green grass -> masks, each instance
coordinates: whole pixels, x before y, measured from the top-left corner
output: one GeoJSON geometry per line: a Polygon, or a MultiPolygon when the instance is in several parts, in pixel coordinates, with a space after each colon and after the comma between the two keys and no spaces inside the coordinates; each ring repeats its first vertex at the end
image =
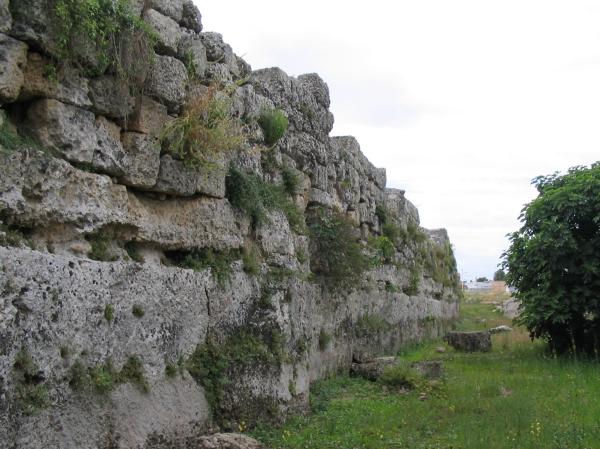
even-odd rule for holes
{"type": "MultiPolygon", "coordinates": [[[[513,333],[493,336],[493,352],[482,354],[461,354],[449,349],[443,354],[434,349],[443,344],[438,340],[403,350],[400,356],[407,361],[441,359],[444,363],[445,376],[440,383],[423,382],[410,392],[397,392],[380,384],[356,378],[340,377],[318,383],[312,387],[312,415],[292,418],[280,428],[262,427],[255,429],[254,435],[272,448],[372,449],[387,448],[434,449],[569,449],[600,448],[600,371],[597,363],[570,359],[555,359],[547,354],[542,344],[530,342],[524,329],[515,329],[513,333]]],[[[495,305],[484,302],[490,299],[482,297],[468,298],[462,304],[461,317],[457,327],[461,329],[481,329],[503,324],[511,325],[510,321],[494,311],[495,305]]]]}

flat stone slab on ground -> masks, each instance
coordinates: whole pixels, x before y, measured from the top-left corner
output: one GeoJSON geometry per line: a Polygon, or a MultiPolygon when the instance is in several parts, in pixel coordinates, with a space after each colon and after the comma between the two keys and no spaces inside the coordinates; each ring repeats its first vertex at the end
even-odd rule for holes
{"type": "Polygon", "coordinates": [[[442,377],[443,371],[443,362],[439,360],[427,360],[425,361],[416,362],[411,365],[416,371],[424,377],[430,379],[438,379],[442,377]]]}
{"type": "Polygon", "coordinates": [[[469,332],[449,332],[444,338],[446,342],[458,351],[469,352],[489,352],[491,349],[491,335],[489,331],[473,331],[469,332]]]}
{"type": "Polygon", "coordinates": [[[398,362],[396,357],[379,357],[363,363],[352,363],[351,369],[350,373],[354,376],[361,377],[371,381],[377,381],[381,376],[386,368],[397,364],[398,362]]]}
{"type": "Polygon", "coordinates": [[[223,433],[219,434],[215,434],[201,438],[198,445],[197,444],[196,449],[266,449],[266,447],[261,443],[254,439],[242,434],[228,433],[223,433]]]}

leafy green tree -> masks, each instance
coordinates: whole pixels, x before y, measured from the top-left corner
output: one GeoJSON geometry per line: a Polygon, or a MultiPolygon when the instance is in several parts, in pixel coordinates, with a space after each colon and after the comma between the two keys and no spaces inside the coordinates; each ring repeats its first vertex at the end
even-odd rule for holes
{"type": "Polygon", "coordinates": [[[493,280],[496,281],[505,281],[506,279],[506,274],[504,270],[502,269],[498,269],[494,274],[493,280]]]}
{"type": "Polygon", "coordinates": [[[511,246],[504,255],[503,269],[508,270],[507,281],[517,289],[516,296],[521,302],[521,313],[518,321],[527,327],[532,338],[541,338],[547,340],[553,350],[559,353],[567,352],[597,354],[600,347],[600,162],[588,167],[573,167],[564,175],[556,174],[534,178],[533,182],[539,193],[537,198],[525,206],[520,216],[522,228],[510,235],[511,246]]]}
{"type": "Polygon", "coordinates": [[[489,279],[486,277],[478,277],[477,279],[476,277],[476,282],[489,282],[489,279]]]}

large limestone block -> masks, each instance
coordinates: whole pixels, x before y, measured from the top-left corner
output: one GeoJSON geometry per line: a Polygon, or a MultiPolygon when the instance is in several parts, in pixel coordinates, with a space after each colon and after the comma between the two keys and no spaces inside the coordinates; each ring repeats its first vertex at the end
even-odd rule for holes
{"type": "Polygon", "coordinates": [[[180,250],[207,247],[217,249],[240,248],[243,244],[244,238],[249,232],[249,220],[238,218],[227,200],[202,197],[191,199],[171,199],[167,201],[156,200],[129,193],[129,214],[128,221],[138,228],[137,240],[141,242],[154,243],[167,250],[180,250]]]}
{"type": "Polygon", "coordinates": [[[127,83],[112,76],[106,75],[95,79],[90,82],[90,98],[93,105],[93,111],[98,114],[117,119],[125,118],[133,112],[135,104],[135,99],[130,93],[127,83]]]}
{"type": "Polygon", "coordinates": [[[7,33],[11,29],[12,25],[12,17],[9,8],[9,0],[0,0],[0,33],[7,33]]]}
{"type": "Polygon", "coordinates": [[[226,70],[234,79],[243,77],[249,75],[251,71],[250,66],[242,59],[235,55],[230,45],[224,42],[221,34],[213,32],[206,32],[199,35],[206,49],[208,60],[217,64],[210,65],[209,69],[214,65],[221,64],[224,66],[221,70],[223,73],[226,70]]]}
{"type": "Polygon", "coordinates": [[[181,21],[183,16],[183,8],[184,0],[151,0],[147,2],[148,6],[169,17],[173,20],[177,22],[181,21]]]}
{"type": "Polygon", "coordinates": [[[201,14],[199,10],[195,5],[192,0],[183,0],[183,4],[182,17],[180,25],[194,31],[194,32],[199,33],[203,30],[202,20],[201,14]]]}
{"type": "Polygon", "coordinates": [[[125,168],[125,173],[122,180],[125,184],[140,188],[148,188],[153,186],[156,182],[159,170],[160,162],[160,146],[157,140],[149,135],[128,132],[123,134],[122,140],[126,153],[127,166],[125,168]]]}
{"type": "Polygon", "coordinates": [[[132,115],[125,124],[128,130],[140,133],[151,134],[156,137],[160,134],[166,123],[172,119],[168,114],[166,106],[163,105],[146,96],[142,96],[139,100],[132,115]]]}
{"type": "Polygon", "coordinates": [[[258,441],[252,438],[242,434],[235,434],[214,434],[200,438],[196,449],[267,449],[264,445],[258,441]]]}
{"type": "Polygon", "coordinates": [[[202,31],[201,15],[199,10],[194,4],[192,0],[150,0],[148,6],[173,19],[182,26],[192,30],[197,33],[202,31]]]}
{"type": "Polygon", "coordinates": [[[156,33],[157,37],[157,49],[159,53],[172,56],[176,56],[178,51],[178,45],[182,35],[181,29],[176,21],[164,15],[153,9],[148,9],[144,14],[144,19],[156,33]]]}
{"type": "Polygon", "coordinates": [[[208,63],[206,50],[200,38],[196,34],[190,33],[185,33],[179,41],[178,50],[178,57],[180,60],[188,62],[192,64],[196,76],[200,79],[204,77],[208,66],[208,63]]]}
{"type": "Polygon", "coordinates": [[[291,232],[290,227],[285,215],[280,211],[273,211],[268,214],[267,221],[256,230],[256,240],[261,246],[264,252],[270,254],[276,253],[286,255],[295,255],[294,238],[291,232]]]}
{"type": "Polygon", "coordinates": [[[84,108],[89,108],[92,104],[88,96],[89,90],[88,80],[78,75],[75,71],[71,71],[58,79],[49,79],[46,73],[47,67],[51,62],[38,53],[30,52],[27,58],[27,64],[24,70],[24,83],[18,100],[27,101],[37,97],[42,97],[54,99],[65,103],[84,108]]]}
{"type": "Polygon", "coordinates": [[[386,369],[393,366],[398,365],[399,361],[396,357],[378,357],[362,363],[352,363],[350,373],[355,376],[364,378],[371,381],[377,381],[383,374],[386,369]]]}
{"type": "Polygon", "coordinates": [[[24,81],[23,69],[27,61],[27,45],[0,32],[0,104],[13,102],[17,99],[23,85],[24,81]]]}
{"type": "Polygon", "coordinates": [[[101,172],[115,176],[122,176],[129,168],[130,162],[120,140],[120,128],[114,123],[101,116],[95,120],[95,129],[96,143],[91,164],[94,169],[101,172]]]}
{"type": "Polygon", "coordinates": [[[169,112],[175,112],[179,111],[186,97],[186,89],[188,81],[188,75],[186,67],[181,61],[169,56],[163,56],[157,55],[151,68],[149,76],[146,83],[146,91],[149,96],[153,97],[166,106],[169,112]]]}
{"type": "Polygon", "coordinates": [[[95,120],[95,115],[91,112],[50,99],[43,99],[33,104],[28,111],[28,126],[36,139],[45,146],[54,148],[67,160],[79,163],[91,163],[97,143],[95,120]]]}
{"type": "Polygon", "coordinates": [[[330,104],[330,98],[329,89],[327,85],[324,81],[319,75],[315,73],[305,74],[299,76],[298,79],[303,86],[311,92],[319,104],[325,108],[329,108],[330,104]]]}
{"type": "Polygon", "coordinates": [[[0,167],[0,211],[16,224],[45,227],[55,224],[71,224],[77,227],[83,232],[91,232],[111,223],[124,223],[127,216],[127,194],[124,186],[114,185],[107,176],[89,173],[76,169],[63,160],[47,157],[38,152],[31,155],[24,153],[17,153],[2,156],[0,167]]]}
{"type": "Polygon", "coordinates": [[[223,167],[210,165],[195,167],[188,167],[181,161],[174,159],[169,154],[162,156],[160,163],[160,169],[156,185],[151,189],[154,191],[179,196],[191,196],[197,194],[201,194],[217,198],[224,198],[225,194],[225,182],[226,172],[223,167]]]}
{"type": "Polygon", "coordinates": [[[309,75],[303,81],[289,76],[279,68],[269,68],[254,71],[251,75],[251,81],[257,93],[270,99],[279,108],[286,112],[290,123],[290,131],[305,132],[310,134],[322,141],[327,141],[329,133],[333,127],[333,115],[323,104],[327,103],[326,94],[324,88],[318,88],[319,83],[313,75],[309,75]]]}
{"type": "Polygon", "coordinates": [[[41,48],[47,51],[52,47],[50,37],[50,28],[49,17],[47,7],[47,0],[11,0],[12,6],[10,9],[12,14],[12,27],[9,34],[18,39],[41,48]]]}
{"type": "Polygon", "coordinates": [[[492,349],[491,335],[489,331],[476,331],[472,332],[448,332],[444,338],[452,347],[459,351],[468,352],[488,352],[492,349]]]}
{"type": "Polygon", "coordinates": [[[165,365],[188,355],[206,338],[208,323],[208,300],[205,287],[212,284],[208,273],[131,263],[106,263],[11,248],[0,248],[0,291],[4,292],[0,304],[0,333],[2,344],[0,359],[0,378],[4,379],[3,392],[12,396],[15,386],[12,382],[13,360],[18,351],[25,349],[40,368],[39,375],[53,400],[51,406],[30,417],[14,413],[9,424],[2,419],[8,409],[0,409],[0,447],[39,449],[54,447],[72,449],[105,447],[108,441],[111,447],[124,449],[144,446],[153,438],[164,441],[190,437],[205,429],[210,419],[210,411],[202,388],[186,373],[171,379],[165,379],[165,365]],[[110,360],[118,370],[130,356],[138,356],[150,389],[144,394],[134,385],[124,384],[104,396],[77,393],[69,384],[71,367],[77,362],[92,367],[110,360]],[[134,304],[144,309],[144,317],[134,317],[131,311],[134,304]],[[108,321],[103,314],[108,304],[113,308],[114,319],[108,321]]]}
{"type": "Polygon", "coordinates": [[[385,206],[391,214],[393,219],[405,227],[409,224],[419,225],[420,221],[418,210],[411,202],[406,199],[404,190],[387,188],[384,192],[384,204],[385,206]]]}

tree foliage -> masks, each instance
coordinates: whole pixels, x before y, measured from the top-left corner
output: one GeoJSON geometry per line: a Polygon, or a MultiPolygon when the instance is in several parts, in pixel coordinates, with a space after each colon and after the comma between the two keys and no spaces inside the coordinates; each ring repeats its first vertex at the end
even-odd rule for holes
{"type": "Polygon", "coordinates": [[[569,352],[597,354],[600,344],[600,162],[589,167],[573,167],[564,175],[556,174],[534,178],[533,182],[539,193],[537,198],[523,208],[520,219],[523,224],[519,230],[510,235],[511,246],[504,255],[503,269],[508,270],[507,281],[517,289],[516,296],[521,302],[520,323],[527,327],[532,338],[542,338],[547,340],[553,350],[560,353],[569,352]]]}
{"type": "Polygon", "coordinates": [[[506,279],[506,274],[503,269],[498,269],[494,274],[493,280],[496,281],[505,281],[506,279]]]}

